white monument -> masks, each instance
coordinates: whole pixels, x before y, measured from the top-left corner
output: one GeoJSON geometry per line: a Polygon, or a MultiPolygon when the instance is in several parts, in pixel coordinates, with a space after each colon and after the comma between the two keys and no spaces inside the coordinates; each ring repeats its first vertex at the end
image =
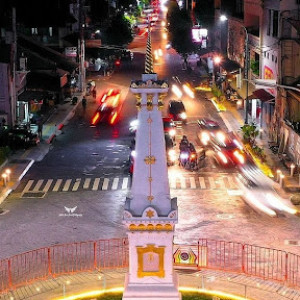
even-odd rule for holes
{"type": "Polygon", "coordinates": [[[136,154],[134,163],[133,178],[131,193],[131,197],[126,199],[123,221],[128,230],[129,252],[129,271],[126,277],[123,299],[129,300],[134,299],[165,299],[170,300],[181,299],[181,295],[178,291],[177,277],[173,268],[173,246],[174,228],[178,218],[177,209],[177,198],[171,199],[168,177],[165,144],[163,125],[161,110],[163,106],[162,100],[168,92],[168,84],[164,81],[157,79],[157,75],[153,71],[150,30],[148,30],[148,36],[145,67],[145,72],[142,76],[142,80],[136,80],[131,83],[131,91],[136,95],[138,112],[138,128],[136,134],[136,154]]]}

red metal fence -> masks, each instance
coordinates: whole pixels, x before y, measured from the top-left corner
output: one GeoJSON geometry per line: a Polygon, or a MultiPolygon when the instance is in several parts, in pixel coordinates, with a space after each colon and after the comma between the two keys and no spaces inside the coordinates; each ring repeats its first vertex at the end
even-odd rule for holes
{"type": "MultiPolygon", "coordinates": [[[[60,275],[97,270],[121,268],[128,267],[128,242],[127,238],[117,239],[101,240],[59,245],[35,250],[20,254],[7,259],[0,260],[0,293],[25,285],[34,281],[47,279],[60,275]]],[[[220,270],[226,272],[233,272],[261,278],[268,280],[274,280],[283,282],[291,286],[300,287],[300,256],[283,251],[251,245],[232,242],[220,241],[205,239],[200,239],[197,244],[191,245],[174,245],[174,263],[175,267],[182,267],[200,269],[209,269],[220,270]]]]}
{"type": "Polygon", "coordinates": [[[60,275],[76,273],[86,271],[120,268],[128,267],[128,241],[125,237],[121,239],[115,239],[92,241],[59,245],[39,249],[16,255],[8,259],[0,260],[0,293],[30,283],[34,281],[41,280],[60,275]]]}

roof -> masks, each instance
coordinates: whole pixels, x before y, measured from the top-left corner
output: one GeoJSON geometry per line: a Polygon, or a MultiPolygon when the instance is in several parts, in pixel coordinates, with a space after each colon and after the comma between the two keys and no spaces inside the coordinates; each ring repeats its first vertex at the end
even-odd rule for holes
{"type": "Polygon", "coordinates": [[[255,90],[248,98],[249,100],[254,99],[259,99],[263,102],[267,102],[271,100],[275,99],[275,96],[272,95],[264,89],[257,89],[259,90],[255,90]]]}

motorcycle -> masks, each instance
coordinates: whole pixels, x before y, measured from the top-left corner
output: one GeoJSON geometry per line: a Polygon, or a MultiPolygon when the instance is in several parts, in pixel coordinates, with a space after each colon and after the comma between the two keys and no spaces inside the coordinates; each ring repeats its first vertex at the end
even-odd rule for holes
{"type": "Polygon", "coordinates": [[[197,166],[197,153],[195,152],[191,152],[189,156],[189,161],[188,166],[189,164],[189,169],[194,170],[197,166]]]}
{"type": "Polygon", "coordinates": [[[189,161],[189,153],[186,151],[181,151],[179,157],[179,165],[184,166],[182,167],[186,167],[186,166],[189,161]]]}

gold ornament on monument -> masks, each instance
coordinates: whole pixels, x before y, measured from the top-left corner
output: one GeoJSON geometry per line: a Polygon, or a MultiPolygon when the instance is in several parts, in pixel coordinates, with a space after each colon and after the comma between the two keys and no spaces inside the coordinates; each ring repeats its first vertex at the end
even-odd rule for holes
{"type": "Polygon", "coordinates": [[[142,98],[141,93],[137,93],[136,95],[135,93],[136,101],[136,106],[139,111],[141,108],[141,102],[142,98]]]}
{"type": "Polygon", "coordinates": [[[151,94],[147,94],[147,110],[149,111],[153,110],[153,95],[151,94]]]}

